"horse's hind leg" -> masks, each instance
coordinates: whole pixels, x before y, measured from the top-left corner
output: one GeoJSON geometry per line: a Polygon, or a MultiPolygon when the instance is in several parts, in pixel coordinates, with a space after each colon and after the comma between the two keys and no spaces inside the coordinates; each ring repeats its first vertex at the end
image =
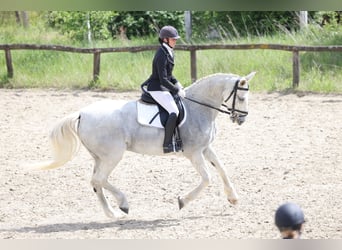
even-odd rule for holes
{"type": "Polygon", "coordinates": [[[126,213],[128,213],[128,205],[127,200],[124,194],[120,190],[109,184],[108,179],[109,176],[112,171],[121,158],[114,161],[113,160],[109,161],[100,160],[98,157],[94,157],[95,159],[95,163],[94,172],[92,178],[91,183],[96,194],[103,208],[105,213],[108,217],[115,218],[121,215],[117,212],[111,207],[104,195],[103,188],[104,188],[111,192],[116,199],[119,205],[120,209],[126,213]]]}
{"type": "Polygon", "coordinates": [[[210,146],[204,151],[204,155],[207,160],[216,168],[220,175],[223,181],[224,185],[224,190],[227,196],[228,201],[233,204],[237,204],[238,196],[233,185],[227,176],[222,164],[210,146]]]}
{"type": "Polygon", "coordinates": [[[192,163],[192,164],[200,175],[202,179],[201,178],[201,183],[194,189],[186,195],[182,197],[178,197],[179,209],[181,209],[191,201],[195,199],[204,188],[208,186],[210,181],[210,176],[202,153],[201,151],[192,155],[190,159],[192,163]]]}

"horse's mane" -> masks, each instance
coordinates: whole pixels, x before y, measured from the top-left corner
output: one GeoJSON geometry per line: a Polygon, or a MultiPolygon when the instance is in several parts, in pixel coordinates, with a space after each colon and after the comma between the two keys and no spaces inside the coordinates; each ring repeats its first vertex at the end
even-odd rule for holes
{"type": "Polygon", "coordinates": [[[223,75],[221,76],[225,75],[231,77],[239,77],[238,75],[230,73],[216,73],[202,77],[201,78],[197,80],[188,87],[191,88],[191,87],[199,84],[205,80],[209,78],[213,78],[212,77],[223,75]]]}
{"type": "Polygon", "coordinates": [[[229,73],[216,73],[214,74],[208,75],[201,78],[196,81],[186,88],[187,94],[193,95],[192,94],[198,95],[202,95],[204,91],[205,92],[212,92],[213,88],[215,88],[215,86],[218,86],[217,83],[222,83],[223,78],[224,79],[231,78],[239,78],[239,76],[235,74],[229,73]],[[220,78],[218,81],[206,81],[211,78],[211,79],[220,78]]]}

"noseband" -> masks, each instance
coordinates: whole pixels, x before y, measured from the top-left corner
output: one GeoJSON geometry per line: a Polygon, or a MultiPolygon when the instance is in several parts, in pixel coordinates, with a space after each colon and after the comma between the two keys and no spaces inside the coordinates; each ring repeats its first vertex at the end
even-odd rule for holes
{"type": "Polygon", "coordinates": [[[240,79],[238,79],[235,83],[234,87],[227,99],[223,102],[226,102],[223,104],[220,105],[227,108],[227,111],[219,108],[214,107],[210,105],[203,103],[200,102],[187,97],[185,97],[185,99],[207,107],[213,109],[214,109],[222,113],[228,114],[232,116],[244,117],[248,115],[248,113],[247,111],[243,111],[235,108],[236,98],[237,98],[242,101],[244,100],[237,95],[237,91],[239,90],[244,91],[249,91],[249,88],[247,88],[239,87],[238,85],[240,81],[240,79]],[[233,95],[233,97],[232,108],[229,108],[226,104],[224,104],[228,102],[233,95]],[[235,113],[240,113],[238,114],[235,113]]]}

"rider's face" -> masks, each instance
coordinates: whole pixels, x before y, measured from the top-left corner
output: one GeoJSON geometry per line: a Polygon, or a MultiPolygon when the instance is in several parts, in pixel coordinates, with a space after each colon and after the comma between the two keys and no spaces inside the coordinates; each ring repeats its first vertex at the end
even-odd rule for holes
{"type": "Polygon", "coordinates": [[[175,47],[177,40],[177,39],[170,38],[169,41],[169,43],[171,47],[175,47]]]}
{"type": "Polygon", "coordinates": [[[177,40],[178,39],[170,38],[166,38],[165,37],[164,42],[168,42],[169,46],[173,48],[175,47],[177,40]]]}

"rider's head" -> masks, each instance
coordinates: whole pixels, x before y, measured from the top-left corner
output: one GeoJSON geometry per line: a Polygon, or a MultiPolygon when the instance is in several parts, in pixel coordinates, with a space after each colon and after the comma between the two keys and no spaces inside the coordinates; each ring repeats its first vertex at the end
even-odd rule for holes
{"type": "Polygon", "coordinates": [[[172,26],[163,26],[159,33],[159,42],[161,43],[165,43],[172,47],[174,47],[175,44],[177,39],[181,38],[180,37],[177,30],[172,26]]]}
{"type": "Polygon", "coordinates": [[[280,206],[277,210],[275,216],[275,223],[278,228],[282,234],[284,238],[288,238],[299,237],[301,233],[302,228],[302,224],[305,222],[304,215],[302,210],[298,205],[294,203],[289,202],[280,206]]]}

